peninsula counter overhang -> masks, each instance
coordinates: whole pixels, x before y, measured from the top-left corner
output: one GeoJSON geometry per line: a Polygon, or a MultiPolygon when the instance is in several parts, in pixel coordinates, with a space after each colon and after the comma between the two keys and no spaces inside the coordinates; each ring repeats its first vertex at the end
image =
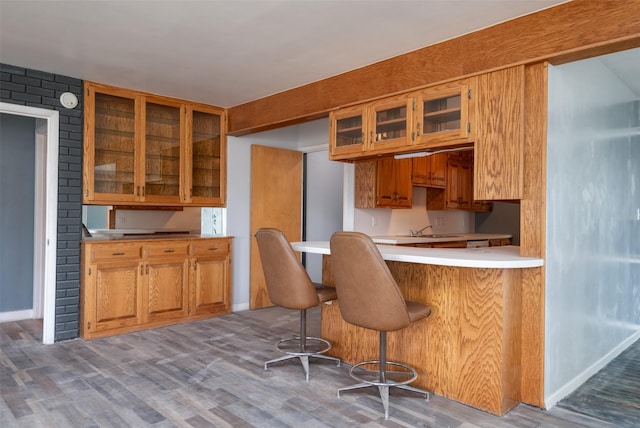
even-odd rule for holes
{"type": "MultiPolygon", "coordinates": [[[[543,266],[543,259],[519,256],[519,246],[482,247],[478,248],[422,248],[377,244],[381,254],[384,260],[411,263],[461,267],[511,269],[531,268],[543,266]]],[[[330,255],[329,241],[292,242],[294,250],[303,252],[330,255]]]]}

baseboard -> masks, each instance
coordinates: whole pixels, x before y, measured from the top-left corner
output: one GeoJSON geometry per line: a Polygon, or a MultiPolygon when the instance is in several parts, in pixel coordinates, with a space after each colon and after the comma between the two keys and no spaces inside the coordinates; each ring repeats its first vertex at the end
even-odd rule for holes
{"type": "Polygon", "coordinates": [[[232,312],[238,312],[248,310],[250,309],[249,304],[247,301],[246,303],[234,304],[232,306],[232,312]]]}
{"type": "Polygon", "coordinates": [[[23,320],[30,319],[34,319],[34,313],[33,309],[28,309],[26,310],[15,311],[7,312],[0,312],[0,322],[10,322],[23,320]]]}
{"type": "Polygon", "coordinates": [[[562,399],[569,395],[584,383],[591,377],[613,360],[637,340],[640,338],[640,329],[626,339],[595,363],[566,384],[561,388],[549,396],[544,399],[545,409],[549,409],[557,404],[562,399]]]}

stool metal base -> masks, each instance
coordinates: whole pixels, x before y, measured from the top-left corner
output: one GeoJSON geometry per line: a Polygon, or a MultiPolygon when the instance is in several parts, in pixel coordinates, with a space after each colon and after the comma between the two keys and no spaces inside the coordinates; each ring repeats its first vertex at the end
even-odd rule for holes
{"type": "Polygon", "coordinates": [[[389,388],[393,387],[425,395],[425,399],[429,401],[429,392],[407,385],[417,379],[417,372],[411,367],[400,363],[387,361],[386,365],[383,369],[379,360],[362,362],[355,365],[351,368],[349,373],[351,377],[360,382],[358,384],[338,389],[338,397],[340,397],[341,392],[375,386],[378,388],[385,413],[385,421],[389,416],[389,388]],[[386,366],[393,366],[401,368],[406,370],[388,370],[386,366]],[[362,367],[372,365],[379,367],[375,370],[369,370],[362,367]]]}
{"type": "Polygon", "coordinates": [[[302,340],[298,337],[280,340],[276,345],[276,349],[286,355],[268,361],[264,363],[264,370],[267,370],[269,364],[290,359],[298,358],[304,368],[306,381],[309,381],[309,357],[328,360],[337,362],[337,366],[340,366],[341,360],[330,356],[321,355],[331,349],[331,344],[327,341],[320,338],[307,336],[302,340]]]}

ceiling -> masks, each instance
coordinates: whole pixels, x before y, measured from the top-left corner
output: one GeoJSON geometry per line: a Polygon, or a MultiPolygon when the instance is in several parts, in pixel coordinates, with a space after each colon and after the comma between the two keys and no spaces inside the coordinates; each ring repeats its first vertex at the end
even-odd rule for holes
{"type": "Polygon", "coordinates": [[[119,1],[44,0],[40,1],[0,0],[0,62],[102,83],[226,107],[234,106],[345,72],[530,13],[565,2],[561,0],[263,0],[258,1],[190,0],[141,0],[119,1]]]}

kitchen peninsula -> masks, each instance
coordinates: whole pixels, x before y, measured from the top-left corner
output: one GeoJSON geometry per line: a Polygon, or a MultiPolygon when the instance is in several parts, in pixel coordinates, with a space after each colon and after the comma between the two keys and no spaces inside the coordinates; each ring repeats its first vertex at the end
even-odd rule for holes
{"type": "MultiPolygon", "coordinates": [[[[522,277],[524,271],[538,269],[544,264],[542,259],[519,256],[519,247],[511,246],[453,249],[408,247],[391,245],[377,245],[406,299],[428,303],[432,308],[431,318],[415,323],[406,329],[388,334],[388,359],[408,364],[417,369],[419,376],[414,385],[440,395],[501,416],[521,402],[521,379],[522,277]]],[[[350,364],[369,359],[377,353],[377,333],[346,323],[339,313],[339,301],[322,305],[321,336],[332,342],[331,354],[350,364]]],[[[292,244],[296,251],[323,254],[323,282],[332,286],[329,242],[297,242],[292,244]]]]}

